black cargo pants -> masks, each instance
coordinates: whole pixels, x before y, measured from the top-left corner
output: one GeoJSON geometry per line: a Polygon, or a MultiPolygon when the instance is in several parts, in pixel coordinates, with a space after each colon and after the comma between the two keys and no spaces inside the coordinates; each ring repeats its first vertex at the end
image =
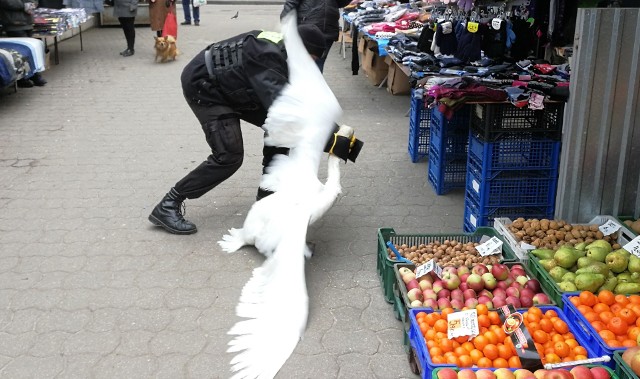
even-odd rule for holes
{"type": "MultiPolygon", "coordinates": [[[[241,166],[243,161],[244,151],[240,122],[240,115],[229,107],[219,106],[202,105],[191,101],[187,101],[189,105],[202,127],[207,142],[211,149],[211,153],[206,160],[175,184],[175,189],[188,199],[195,199],[200,197],[233,175],[241,166]]],[[[267,166],[275,154],[288,154],[288,149],[265,146],[263,150],[263,167],[267,166]]]]}

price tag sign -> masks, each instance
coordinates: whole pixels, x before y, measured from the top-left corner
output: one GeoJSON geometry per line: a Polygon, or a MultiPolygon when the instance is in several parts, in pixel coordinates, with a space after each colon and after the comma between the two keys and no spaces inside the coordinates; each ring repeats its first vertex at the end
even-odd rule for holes
{"type": "Polygon", "coordinates": [[[494,236],[487,241],[475,247],[481,256],[486,256],[491,255],[498,254],[502,252],[502,242],[498,238],[494,236]]]}
{"type": "Polygon", "coordinates": [[[454,312],[447,315],[448,331],[448,339],[451,339],[463,336],[475,337],[479,334],[478,318],[477,311],[474,309],[464,311],[454,312]]]}
{"type": "Polygon", "coordinates": [[[599,226],[599,230],[606,236],[607,236],[618,231],[621,227],[621,225],[612,220],[608,220],[605,224],[599,226]]]}
{"type": "Polygon", "coordinates": [[[426,263],[422,265],[417,267],[415,274],[416,274],[416,278],[419,278],[430,273],[430,272],[434,272],[439,278],[441,278],[442,270],[442,268],[438,265],[434,259],[432,259],[426,263]]]}
{"type": "Polygon", "coordinates": [[[640,257],[640,236],[638,236],[624,246],[623,245],[623,249],[636,256],[636,257],[640,257]]]}

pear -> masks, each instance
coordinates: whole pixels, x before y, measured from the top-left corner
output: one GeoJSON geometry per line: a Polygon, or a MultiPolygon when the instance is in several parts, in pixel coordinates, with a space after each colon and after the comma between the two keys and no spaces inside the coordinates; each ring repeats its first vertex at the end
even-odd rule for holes
{"type": "Polygon", "coordinates": [[[601,274],[585,273],[581,274],[578,274],[575,279],[575,285],[578,291],[583,291],[596,292],[605,282],[605,276],[601,274]]]}
{"type": "Polygon", "coordinates": [[[596,261],[591,258],[586,256],[578,259],[577,264],[577,265],[579,269],[582,268],[587,267],[596,261]]]}
{"type": "Polygon", "coordinates": [[[569,272],[565,274],[564,274],[561,279],[561,282],[569,282],[573,283],[575,279],[576,275],[574,272],[569,272]]]}
{"type": "Polygon", "coordinates": [[[607,254],[611,251],[604,248],[595,246],[594,247],[588,248],[587,247],[587,251],[586,256],[600,262],[604,262],[607,254]]]}
{"type": "Polygon", "coordinates": [[[619,294],[636,294],[640,293],[640,283],[619,283],[615,288],[614,293],[619,294]]]}
{"type": "Polygon", "coordinates": [[[619,283],[622,283],[633,282],[633,280],[630,272],[624,271],[626,272],[619,273],[616,277],[619,283]]]}
{"type": "Polygon", "coordinates": [[[577,288],[575,284],[571,282],[562,282],[558,284],[558,286],[562,293],[563,292],[576,292],[577,290],[577,288]]]}
{"type": "Polygon", "coordinates": [[[563,246],[555,252],[553,257],[557,264],[559,266],[566,269],[571,268],[577,261],[580,257],[578,254],[577,250],[567,246],[563,246]]]}
{"type": "Polygon", "coordinates": [[[618,283],[618,279],[614,276],[615,277],[608,277],[605,282],[598,290],[598,292],[605,290],[607,290],[613,292],[618,283]]]}
{"type": "Polygon", "coordinates": [[[550,249],[535,249],[530,251],[530,254],[534,256],[539,259],[552,259],[554,256],[554,251],[550,249]]]}
{"type": "Polygon", "coordinates": [[[576,249],[582,251],[586,251],[587,242],[580,242],[573,247],[576,249]]]}
{"type": "Polygon", "coordinates": [[[612,252],[618,252],[624,255],[625,255],[628,259],[631,255],[632,254],[625,249],[621,248],[612,252]]]}
{"type": "Polygon", "coordinates": [[[592,273],[601,274],[607,277],[610,271],[609,268],[605,263],[596,261],[597,262],[592,262],[590,265],[583,268],[578,269],[575,274],[592,273]]]}
{"type": "Polygon", "coordinates": [[[627,268],[629,272],[639,272],[640,274],[640,258],[639,258],[634,255],[630,255],[629,257],[628,268],[627,268]]]}
{"type": "Polygon", "coordinates": [[[618,251],[609,253],[605,258],[605,261],[610,270],[616,273],[620,273],[626,270],[629,261],[628,257],[618,251]]]}
{"type": "Polygon", "coordinates": [[[557,266],[557,264],[555,260],[553,259],[543,259],[539,261],[540,265],[548,272],[553,268],[557,266]]]}
{"type": "Polygon", "coordinates": [[[589,250],[594,247],[604,248],[607,252],[607,254],[613,250],[611,244],[608,242],[604,240],[596,240],[586,246],[586,250],[589,250]]]}
{"type": "Polygon", "coordinates": [[[555,266],[550,272],[549,270],[549,274],[553,280],[557,283],[562,282],[562,280],[563,276],[569,272],[568,270],[559,266],[555,266]]]}

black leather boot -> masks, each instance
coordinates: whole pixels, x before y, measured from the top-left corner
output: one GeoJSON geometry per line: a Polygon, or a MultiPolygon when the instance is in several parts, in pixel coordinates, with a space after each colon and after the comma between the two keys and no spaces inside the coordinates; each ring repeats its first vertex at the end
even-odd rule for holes
{"type": "Polygon", "coordinates": [[[174,234],[192,234],[197,232],[196,225],[184,219],[181,209],[182,203],[186,198],[173,188],[172,188],[154,209],[148,218],[150,222],[165,229],[167,231],[174,234]]]}

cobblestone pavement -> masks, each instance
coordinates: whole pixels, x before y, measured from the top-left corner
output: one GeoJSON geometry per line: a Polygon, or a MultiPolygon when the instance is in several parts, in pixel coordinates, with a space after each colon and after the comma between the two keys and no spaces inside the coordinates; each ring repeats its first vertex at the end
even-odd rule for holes
{"type": "MultiPolygon", "coordinates": [[[[187,201],[187,217],[198,225],[199,233],[189,236],[170,235],[147,222],[149,212],[173,184],[208,155],[208,148],[196,120],[183,100],[178,78],[186,62],[208,43],[254,28],[275,28],[281,6],[209,5],[203,8],[202,26],[180,27],[178,43],[182,53],[174,63],[154,63],[152,33],[148,27],[137,27],[136,55],[125,59],[117,53],[126,47],[122,31],[116,27],[85,30],[83,53],[76,37],[60,43],[60,64],[43,73],[49,84],[43,88],[23,89],[0,96],[0,378],[229,378],[228,330],[238,319],[233,311],[241,288],[263,259],[252,247],[229,256],[221,252],[216,243],[228,228],[240,226],[255,197],[261,165],[261,129],[243,124],[246,149],[244,164],[235,176],[198,200],[187,201]]],[[[306,267],[311,311],[306,335],[280,372],[278,378],[411,378],[399,322],[384,299],[376,271],[377,228],[394,227],[398,233],[461,232],[464,193],[436,196],[427,181],[427,162],[411,163],[407,151],[409,97],[392,95],[369,84],[364,75],[352,76],[349,59],[343,59],[336,44],[326,66],[325,76],[345,110],[342,122],[354,126],[365,146],[357,162],[341,166],[344,192],[337,204],[310,231],[309,240],[316,244],[315,254],[306,267]]]]}

